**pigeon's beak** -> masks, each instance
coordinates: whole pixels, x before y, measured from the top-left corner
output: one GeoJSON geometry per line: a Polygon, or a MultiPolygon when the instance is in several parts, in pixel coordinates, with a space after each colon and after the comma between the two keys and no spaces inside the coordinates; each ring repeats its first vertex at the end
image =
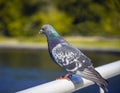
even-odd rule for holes
{"type": "Polygon", "coordinates": [[[43,32],[42,28],[39,32],[39,34],[42,34],[43,32]]]}

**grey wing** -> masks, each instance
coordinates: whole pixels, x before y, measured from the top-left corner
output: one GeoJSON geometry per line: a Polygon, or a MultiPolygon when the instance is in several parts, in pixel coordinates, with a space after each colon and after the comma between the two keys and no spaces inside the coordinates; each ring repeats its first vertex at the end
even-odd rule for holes
{"type": "Polygon", "coordinates": [[[90,59],[81,52],[81,51],[74,47],[67,44],[58,44],[52,51],[53,56],[56,61],[60,66],[64,67],[67,71],[71,73],[75,73],[83,77],[96,83],[97,84],[106,91],[107,91],[106,85],[107,87],[107,82],[94,68],[92,64],[90,59]]]}
{"type": "Polygon", "coordinates": [[[82,70],[84,65],[84,67],[91,65],[93,64],[89,61],[91,60],[85,56],[81,51],[74,47],[68,44],[63,44],[65,43],[61,44],[58,44],[54,49],[53,47],[52,54],[55,60],[60,66],[64,67],[67,71],[71,72],[75,72],[77,69],[81,69],[82,70]]]}

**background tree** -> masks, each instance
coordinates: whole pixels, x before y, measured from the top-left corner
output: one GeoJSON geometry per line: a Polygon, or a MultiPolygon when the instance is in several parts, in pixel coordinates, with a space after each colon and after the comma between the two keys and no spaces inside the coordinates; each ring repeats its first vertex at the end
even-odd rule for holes
{"type": "Polygon", "coordinates": [[[73,25],[75,30],[82,35],[95,35],[112,36],[120,36],[120,1],[118,0],[69,0],[69,3],[68,1],[60,0],[54,0],[56,4],[58,9],[64,11],[68,14],[74,18],[73,25]],[[65,2],[63,3],[61,5],[61,2],[65,2]]]}
{"type": "Polygon", "coordinates": [[[93,36],[97,35],[104,36],[115,36],[119,37],[120,35],[120,0],[71,0],[67,1],[63,0],[0,0],[0,35],[13,37],[24,36],[35,36],[42,25],[48,23],[54,26],[62,35],[77,34],[87,36],[93,36]]]}

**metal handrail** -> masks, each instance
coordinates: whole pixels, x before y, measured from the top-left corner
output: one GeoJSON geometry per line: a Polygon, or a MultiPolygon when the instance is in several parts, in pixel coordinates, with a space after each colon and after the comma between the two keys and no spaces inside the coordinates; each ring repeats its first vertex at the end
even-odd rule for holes
{"type": "MultiPolygon", "coordinates": [[[[75,91],[79,89],[82,89],[83,88],[91,85],[94,84],[93,82],[85,79],[81,77],[79,77],[76,75],[72,75],[70,78],[71,80],[64,79],[56,80],[43,84],[27,89],[17,92],[15,93],[70,93],[75,91]]],[[[103,77],[107,79],[118,75],[120,74],[120,59],[119,61],[113,62],[99,67],[95,68],[103,77]]]]}

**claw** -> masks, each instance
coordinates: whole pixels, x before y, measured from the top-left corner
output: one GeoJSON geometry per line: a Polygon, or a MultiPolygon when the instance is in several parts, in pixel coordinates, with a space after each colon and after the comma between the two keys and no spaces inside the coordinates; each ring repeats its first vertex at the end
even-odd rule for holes
{"type": "Polygon", "coordinates": [[[58,78],[57,79],[57,80],[61,79],[65,79],[70,80],[69,76],[72,76],[70,74],[66,74],[66,75],[61,76],[58,78]]]}

